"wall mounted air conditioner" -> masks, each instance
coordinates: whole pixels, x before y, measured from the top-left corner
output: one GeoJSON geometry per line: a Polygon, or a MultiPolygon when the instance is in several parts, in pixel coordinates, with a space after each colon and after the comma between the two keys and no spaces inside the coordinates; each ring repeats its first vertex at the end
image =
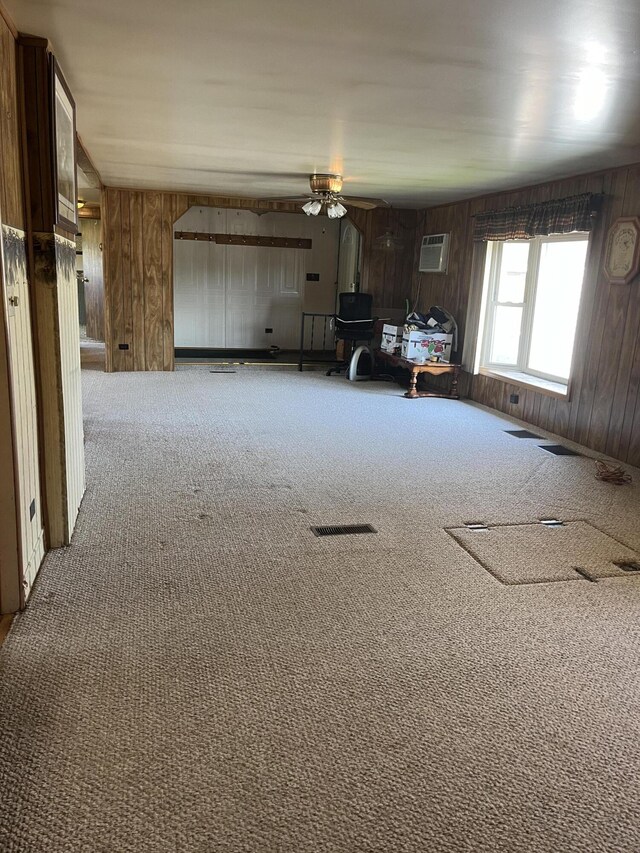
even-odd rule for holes
{"type": "Polygon", "coordinates": [[[423,236],[419,261],[419,272],[429,272],[444,273],[447,269],[449,242],[450,234],[438,234],[423,236]]]}

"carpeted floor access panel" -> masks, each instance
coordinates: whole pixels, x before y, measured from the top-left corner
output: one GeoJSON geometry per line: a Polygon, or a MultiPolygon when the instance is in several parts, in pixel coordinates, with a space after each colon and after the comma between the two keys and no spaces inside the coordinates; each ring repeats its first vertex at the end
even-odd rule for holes
{"type": "MultiPolygon", "coordinates": [[[[609,578],[630,578],[632,573],[618,564],[632,565],[639,560],[639,554],[586,521],[569,521],[555,524],[535,523],[485,527],[467,526],[448,530],[452,537],[485,569],[504,584],[530,584],[547,582],[593,580],[609,578]]],[[[634,578],[640,582],[640,575],[634,578]]]]}

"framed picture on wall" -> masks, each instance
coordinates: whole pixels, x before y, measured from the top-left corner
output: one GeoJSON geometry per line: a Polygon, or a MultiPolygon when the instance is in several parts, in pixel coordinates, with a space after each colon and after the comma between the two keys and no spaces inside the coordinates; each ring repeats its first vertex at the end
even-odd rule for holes
{"type": "Polygon", "coordinates": [[[76,233],[77,228],[77,191],[75,103],[56,60],[52,55],[52,83],[51,87],[52,107],[53,152],[56,223],[76,233]]]}

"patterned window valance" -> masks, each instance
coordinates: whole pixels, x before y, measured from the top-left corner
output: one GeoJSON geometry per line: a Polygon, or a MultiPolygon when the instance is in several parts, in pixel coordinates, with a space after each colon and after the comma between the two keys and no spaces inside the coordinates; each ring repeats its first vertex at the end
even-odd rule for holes
{"type": "Polygon", "coordinates": [[[501,241],[515,239],[528,239],[555,234],[564,234],[576,231],[589,232],[603,196],[587,193],[580,195],[523,206],[506,208],[501,210],[483,212],[475,216],[474,229],[474,241],[501,241]]]}

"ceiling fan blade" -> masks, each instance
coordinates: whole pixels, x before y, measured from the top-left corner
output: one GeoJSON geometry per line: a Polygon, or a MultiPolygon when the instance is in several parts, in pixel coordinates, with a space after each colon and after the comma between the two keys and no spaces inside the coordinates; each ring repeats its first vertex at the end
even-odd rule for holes
{"type": "Polygon", "coordinates": [[[315,197],[306,195],[307,196],[283,197],[273,197],[260,199],[260,201],[273,202],[305,202],[313,199],[315,197]]]}
{"type": "Polygon", "coordinates": [[[348,196],[343,196],[342,199],[347,206],[351,205],[351,206],[369,210],[379,207],[390,207],[390,204],[386,201],[382,199],[348,196]]]}

